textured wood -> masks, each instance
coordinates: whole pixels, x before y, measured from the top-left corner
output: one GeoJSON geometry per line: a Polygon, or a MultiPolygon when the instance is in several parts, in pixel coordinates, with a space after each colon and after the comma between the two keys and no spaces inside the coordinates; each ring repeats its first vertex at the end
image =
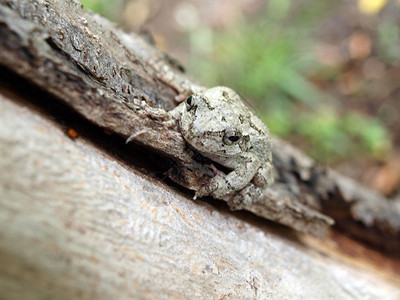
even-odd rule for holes
{"type": "MultiPolygon", "coordinates": [[[[198,190],[202,184],[206,184],[213,172],[205,167],[194,172],[185,166],[192,161],[182,137],[177,131],[162,124],[166,109],[171,108],[175,100],[202,88],[191,81],[162,54],[137,36],[128,35],[99,16],[85,12],[77,2],[72,0],[47,2],[42,0],[29,1],[25,0],[0,0],[3,4],[7,3],[9,8],[0,6],[0,17],[3,19],[0,38],[0,62],[12,70],[58,98],[88,120],[101,127],[175,160],[167,174],[176,182],[189,189],[198,190]],[[148,105],[159,109],[159,111],[149,110],[148,105]]],[[[287,186],[271,195],[267,192],[264,201],[248,209],[256,214],[317,236],[324,236],[333,220],[307,205],[303,204],[299,196],[287,192],[287,186]],[[280,198],[277,203],[276,193],[280,198]]],[[[50,104],[56,100],[49,98],[50,104]]]]}
{"type": "MultiPolygon", "coordinates": [[[[62,1],[24,0],[0,0],[0,48],[0,62],[65,103],[93,123],[125,138],[131,137],[134,142],[174,159],[176,163],[171,166],[176,168],[168,173],[175,181],[188,188],[195,189],[208,178],[206,169],[203,173],[191,173],[184,165],[192,160],[185,150],[185,144],[179,133],[162,125],[157,119],[163,115],[155,116],[146,109],[146,105],[168,109],[175,105],[173,99],[181,99],[189,93],[201,88],[185,76],[176,65],[170,64],[171,60],[134,34],[127,34],[100,16],[84,11],[78,2],[71,0],[62,1]]],[[[400,206],[398,201],[390,201],[370,189],[321,166],[285,143],[274,139],[274,164],[277,171],[276,184],[266,195],[265,199],[258,204],[248,209],[258,215],[280,222],[298,230],[322,236],[333,221],[314,210],[319,210],[336,220],[337,227],[345,233],[393,254],[400,252],[400,206]]],[[[50,105],[56,100],[49,98],[50,105]]]]}
{"type": "MultiPolygon", "coordinates": [[[[161,125],[156,116],[150,114],[142,103],[168,109],[174,105],[172,99],[180,98],[193,90],[200,88],[188,79],[163,55],[134,34],[128,35],[103,18],[87,12],[75,1],[51,1],[1,0],[0,13],[1,20],[0,25],[0,62],[73,108],[91,122],[125,138],[132,137],[135,142],[152,149],[177,161],[176,170],[168,173],[176,182],[195,190],[200,183],[207,179],[206,172],[197,174],[184,169],[190,158],[185,151],[185,144],[179,133],[161,125]]],[[[285,143],[274,140],[274,162],[277,173],[276,184],[259,204],[248,209],[254,213],[316,235],[322,235],[333,221],[310,208],[318,209],[335,218],[337,226],[346,233],[393,253],[400,252],[400,205],[394,201],[389,201],[371,190],[320,166],[285,143]]]]}
{"type": "Polygon", "coordinates": [[[315,251],[297,241],[295,236],[285,239],[266,223],[250,221],[205,203],[191,201],[166,185],[111,157],[82,138],[72,139],[53,121],[47,120],[29,107],[9,101],[2,91],[0,96],[0,232],[0,299],[319,299],[395,299],[400,296],[399,285],[367,268],[327,258],[327,252],[315,251]]]}

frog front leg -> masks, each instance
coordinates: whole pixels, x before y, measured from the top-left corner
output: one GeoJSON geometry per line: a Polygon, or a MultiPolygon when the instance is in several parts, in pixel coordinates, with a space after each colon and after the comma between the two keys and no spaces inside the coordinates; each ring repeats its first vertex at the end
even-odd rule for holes
{"type": "Polygon", "coordinates": [[[217,199],[223,199],[227,195],[239,190],[245,187],[253,178],[260,164],[259,158],[255,155],[251,153],[243,153],[240,158],[241,163],[234,169],[229,173],[225,175],[217,175],[211,179],[209,183],[201,188],[196,192],[196,196],[200,197],[203,196],[210,195],[217,199]]]}
{"type": "Polygon", "coordinates": [[[271,161],[267,160],[264,165],[260,167],[253,178],[251,182],[242,189],[236,193],[228,196],[225,200],[227,200],[229,207],[233,210],[239,210],[244,208],[256,202],[262,198],[266,189],[274,183],[273,165],[271,161]]]}

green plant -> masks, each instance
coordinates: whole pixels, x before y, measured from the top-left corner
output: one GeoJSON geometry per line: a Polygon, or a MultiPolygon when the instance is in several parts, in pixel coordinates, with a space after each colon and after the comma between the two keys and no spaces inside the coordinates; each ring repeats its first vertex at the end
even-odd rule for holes
{"type": "Polygon", "coordinates": [[[80,0],[85,9],[88,9],[100,14],[112,20],[116,21],[120,21],[120,16],[124,3],[125,5],[125,0],[111,0],[113,1],[107,0],[80,0]]]}

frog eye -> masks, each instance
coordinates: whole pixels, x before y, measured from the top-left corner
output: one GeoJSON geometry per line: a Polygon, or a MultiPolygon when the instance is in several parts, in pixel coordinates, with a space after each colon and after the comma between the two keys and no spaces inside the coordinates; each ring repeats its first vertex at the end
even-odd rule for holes
{"type": "Polygon", "coordinates": [[[233,129],[229,129],[227,130],[226,130],[224,135],[223,138],[223,142],[227,145],[232,145],[237,143],[241,140],[242,136],[242,134],[238,131],[233,129]]]}
{"type": "Polygon", "coordinates": [[[189,112],[192,108],[193,108],[195,100],[194,102],[194,100],[192,96],[189,96],[186,100],[186,107],[189,112]]]}

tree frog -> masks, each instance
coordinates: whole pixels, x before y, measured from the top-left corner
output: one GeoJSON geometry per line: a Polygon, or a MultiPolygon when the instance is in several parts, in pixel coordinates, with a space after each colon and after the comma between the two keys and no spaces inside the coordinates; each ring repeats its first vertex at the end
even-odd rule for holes
{"type": "Polygon", "coordinates": [[[185,101],[169,112],[172,119],[179,122],[180,131],[187,143],[202,155],[223,166],[230,171],[226,174],[220,171],[216,172],[214,177],[205,185],[200,188],[196,193],[198,197],[209,195],[215,198],[226,200],[231,209],[241,209],[255,202],[261,198],[266,188],[273,183],[273,171],[271,147],[271,140],[268,128],[242,101],[239,95],[228,87],[218,86],[191,95],[185,101]]]}

